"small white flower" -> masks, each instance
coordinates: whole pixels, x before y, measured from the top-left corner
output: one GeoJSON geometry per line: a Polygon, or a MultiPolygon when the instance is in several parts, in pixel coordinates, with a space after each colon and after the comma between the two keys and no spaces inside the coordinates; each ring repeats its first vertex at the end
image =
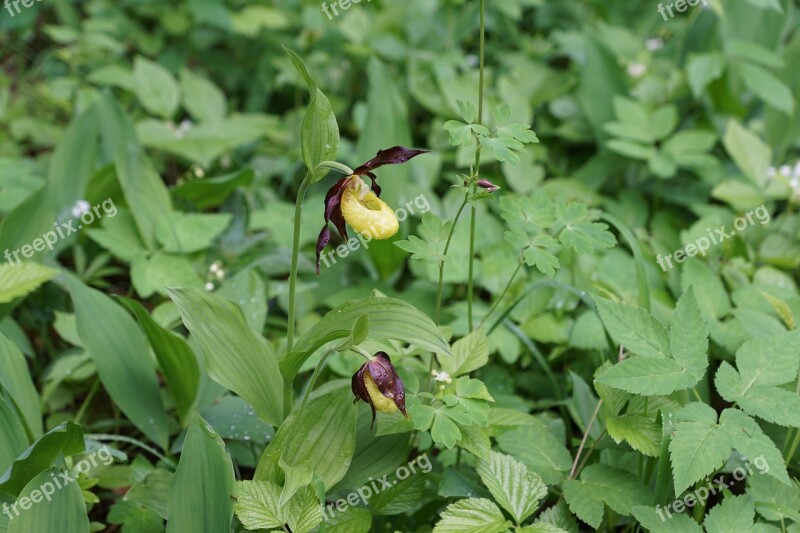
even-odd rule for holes
{"type": "Polygon", "coordinates": [[[85,200],[78,200],[71,209],[71,213],[73,217],[79,217],[83,214],[90,211],[91,205],[85,200]]]}
{"type": "Polygon", "coordinates": [[[647,68],[644,64],[640,63],[632,63],[628,65],[627,70],[628,75],[634,78],[639,78],[643,76],[647,70],[647,68]]]}
{"type": "Polygon", "coordinates": [[[800,161],[798,161],[795,165],[793,171],[793,175],[796,177],[800,176],[800,161]]]}
{"type": "Polygon", "coordinates": [[[204,287],[208,291],[213,291],[214,287],[214,284],[211,282],[207,282],[204,287]]]}
{"type": "Polygon", "coordinates": [[[780,168],[780,173],[784,176],[789,177],[792,173],[792,169],[793,168],[788,165],[782,165],[780,168]]]}
{"type": "Polygon", "coordinates": [[[777,173],[777,169],[774,167],[769,167],[767,170],[767,175],[769,178],[773,178],[775,177],[777,173]]]}
{"type": "Polygon", "coordinates": [[[220,269],[215,272],[215,276],[219,281],[224,280],[225,276],[225,274],[224,270],[220,269]]]}
{"type": "Polygon", "coordinates": [[[433,376],[435,381],[440,382],[448,383],[448,384],[452,382],[452,379],[447,372],[443,371],[442,372],[438,372],[434,370],[432,373],[433,376]]]}
{"type": "Polygon", "coordinates": [[[210,272],[215,274],[220,268],[220,266],[219,262],[214,261],[216,262],[212,263],[209,267],[209,270],[210,272]]]}
{"type": "Polygon", "coordinates": [[[198,178],[202,178],[204,175],[204,170],[199,166],[195,166],[193,170],[194,175],[198,178]]]}
{"type": "Polygon", "coordinates": [[[472,67],[477,67],[479,64],[479,59],[477,55],[473,54],[470,54],[466,56],[466,60],[468,64],[472,67]]]}
{"type": "Polygon", "coordinates": [[[647,50],[652,51],[656,51],[662,48],[664,44],[663,40],[659,38],[646,39],[645,44],[647,50]]]}

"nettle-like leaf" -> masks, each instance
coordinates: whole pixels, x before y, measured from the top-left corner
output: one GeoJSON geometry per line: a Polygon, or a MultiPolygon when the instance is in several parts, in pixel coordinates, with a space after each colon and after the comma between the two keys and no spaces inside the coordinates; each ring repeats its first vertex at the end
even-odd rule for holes
{"type": "Polygon", "coordinates": [[[6,263],[0,264],[0,303],[7,303],[18,297],[24,296],[33,291],[57,275],[58,271],[54,269],[31,262],[23,262],[18,264],[6,263]]]}
{"type": "Polygon", "coordinates": [[[653,507],[647,506],[636,506],[632,508],[634,518],[647,530],[652,533],[704,533],[702,528],[689,514],[671,512],[669,515],[668,511],[660,506],[653,507]]]}
{"type": "Polygon", "coordinates": [[[518,525],[524,521],[536,511],[540,502],[547,495],[547,488],[538,475],[530,472],[524,464],[507,455],[492,451],[487,459],[478,462],[477,471],[484,485],[488,488],[495,500],[509,513],[518,525]]]}
{"type": "Polygon", "coordinates": [[[448,260],[444,254],[444,250],[450,230],[452,226],[452,221],[443,222],[441,218],[429,212],[423,215],[422,222],[419,229],[420,238],[413,235],[407,240],[396,241],[395,245],[404,250],[412,254],[411,259],[416,260],[422,260],[437,263],[448,260]]]}
{"type": "Polygon", "coordinates": [[[613,440],[619,444],[623,441],[627,442],[634,450],[651,457],[658,457],[662,433],[661,426],[655,421],[653,417],[634,414],[627,414],[620,416],[607,417],[606,422],[606,429],[613,440]]]}
{"type": "Polygon", "coordinates": [[[726,361],[722,363],[715,377],[715,384],[718,391],[725,400],[737,403],[745,412],[773,423],[785,426],[800,427],[800,397],[796,392],[780,387],[785,384],[795,382],[800,364],[800,329],[780,335],[756,339],[744,343],[736,353],[736,369],[726,361]]]}
{"type": "Polygon", "coordinates": [[[744,495],[726,497],[721,504],[716,506],[709,512],[704,521],[704,526],[707,533],[716,533],[741,532],[750,531],[754,525],[755,515],[755,506],[752,497],[746,494],[744,495]]]}
{"type": "Polygon", "coordinates": [[[730,408],[723,411],[718,422],[716,413],[709,405],[693,401],[676,414],[677,424],[669,448],[676,494],[679,494],[694,483],[712,474],[726,463],[734,448],[747,458],[752,459],[760,457],[770,466],[769,475],[788,485],[790,481],[780,451],[752,418],[738,409],[730,408]]]}
{"type": "Polygon", "coordinates": [[[440,520],[433,529],[433,533],[503,533],[508,530],[511,524],[503,515],[501,510],[491,500],[480,498],[469,498],[450,504],[442,514],[440,520]]]}
{"type": "Polygon", "coordinates": [[[625,304],[597,298],[598,309],[605,326],[616,343],[620,344],[636,356],[626,359],[603,372],[595,381],[633,393],[648,396],[668,394],[695,386],[704,377],[707,366],[708,331],[691,287],[679,300],[671,320],[669,334],[657,319],[642,309],[625,304]]]}
{"type": "Polygon", "coordinates": [[[616,512],[623,515],[630,515],[634,506],[651,504],[652,497],[649,490],[633,475],[625,471],[599,464],[594,464],[586,467],[581,473],[579,480],[571,479],[564,482],[563,486],[565,498],[571,511],[579,518],[594,528],[598,528],[602,522],[604,511],[604,504],[616,512]]]}
{"type": "Polygon", "coordinates": [[[297,492],[289,501],[287,505],[279,505],[281,487],[268,481],[243,481],[236,484],[235,493],[236,503],[234,509],[242,525],[248,530],[266,530],[282,529],[287,523],[293,533],[308,533],[315,529],[322,521],[322,515],[319,502],[312,487],[305,487],[297,492]]]}

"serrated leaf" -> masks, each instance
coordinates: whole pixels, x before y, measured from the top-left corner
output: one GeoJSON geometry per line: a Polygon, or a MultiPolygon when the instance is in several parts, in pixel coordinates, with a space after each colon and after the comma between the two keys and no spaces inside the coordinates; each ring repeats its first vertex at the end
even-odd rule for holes
{"type": "Polygon", "coordinates": [[[579,480],[571,479],[566,481],[563,486],[565,498],[571,511],[577,515],[583,521],[595,528],[599,527],[603,517],[604,504],[616,512],[623,515],[630,515],[634,506],[651,504],[652,497],[648,489],[633,475],[625,471],[599,464],[588,465],[581,473],[579,480]]]}
{"type": "Polygon", "coordinates": [[[755,420],[738,409],[728,408],[720,415],[720,423],[728,432],[735,449],[750,461],[755,462],[760,458],[770,468],[765,472],[788,486],[792,484],[787,472],[781,452],[773,441],[762,430],[755,420]]]}
{"type": "Polygon", "coordinates": [[[530,472],[524,464],[507,455],[492,451],[488,459],[479,461],[476,469],[483,483],[489,490],[497,503],[510,513],[516,523],[520,524],[535,512],[540,502],[547,494],[547,489],[539,476],[530,472]]]}
{"type": "Polygon", "coordinates": [[[708,364],[707,352],[708,348],[708,331],[693,290],[691,286],[678,301],[670,323],[670,355],[677,362],[691,375],[699,381],[705,374],[708,364]]]}
{"type": "Polygon", "coordinates": [[[450,504],[442,514],[441,518],[434,528],[432,533],[504,533],[510,525],[503,515],[500,509],[490,500],[481,498],[469,498],[450,504]]]}
{"type": "Polygon", "coordinates": [[[31,262],[23,262],[16,264],[6,263],[0,264],[0,303],[7,303],[19,297],[24,296],[32,292],[58,274],[57,270],[31,262]]]}
{"type": "Polygon", "coordinates": [[[640,524],[652,533],[703,533],[703,529],[689,515],[681,513],[673,513],[659,506],[654,507],[642,506],[637,506],[632,509],[633,515],[640,524]]]}
{"type": "Polygon", "coordinates": [[[533,472],[539,474],[546,483],[560,482],[566,472],[571,468],[572,458],[565,446],[555,437],[544,423],[537,418],[531,418],[531,424],[503,433],[497,437],[498,445],[501,450],[513,456],[524,463],[533,472]]]}
{"type": "Polygon", "coordinates": [[[677,414],[678,422],[669,446],[676,494],[680,494],[695,482],[711,474],[723,465],[730,455],[733,445],[729,431],[717,423],[716,413],[710,406],[694,401],[677,414]]]}
{"type": "Polygon", "coordinates": [[[721,504],[713,507],[704,520],[704,526],[707,533],[718,533],[741,532],[749,531],[754,524],[755,514],[755,507],[751,497],[747,494],[736,496],[727,496],[721,504]]]}
{"type": "Polygon", "coordinates": [[[638,415],[627,414],[619,417],[610,417],[606,419],[606,428],[609,434],[615,442],[619,443],[623,441],[627,442],[633,449],[651,457],[658,457],[662,433],[660,425],[649,417],[638,415]]]}
{"type": "Polygon", "coordinates": [[[599,313],[605,326],[615,343],[624,346],[627,351],[639,356],[651,358],[669,358],[669,339],[664,326],[643,309],[625,304],[614,302],[599,297],[595,299],[599,313]]]}
{"type": "Polygon", "coordinates": [[[242,481],[236,483],[235,496],[236,503],[234,508],[236,515],[244,527],[249,530],[282,528],[284,523],[280,518],[280,511],[278,504],[281,492],[281,488],[275,484],[267,481],[242,481]]]}

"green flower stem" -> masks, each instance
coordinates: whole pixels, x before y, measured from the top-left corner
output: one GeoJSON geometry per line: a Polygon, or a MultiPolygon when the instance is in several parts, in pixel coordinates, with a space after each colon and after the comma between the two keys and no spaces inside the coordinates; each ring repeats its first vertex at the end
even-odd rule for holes
{"type": "Polygon", "coordinates": [[[295,208],[293,234],[292,254],[289,281],[289,301],[287,339],[287,353],[291,352],[294,343],[296,316],[295,318],[296,309],[295,306],[299,248],[300,234],[303,204],[305,196],[310,184],[311,173],[308,173],[301,183],[298,193],[295,208]]]}
{"type": "Polygon", "coordinates": [[[447,256],[454,232],[460,217],[469,199],[470,191],[467,191],[463,201],[457,212],[450,229],[443,253],[443,259],[439,263],[439,273],[437,291],[437,297],[435,318],[434,322],[438,325],[440,321],[442,305],[443,291],[443,278],[445,263],[444,257],[447,256]]]}
{"type": "MultiPolygon", "coordinates": [[[[300,234],[303,205],[306,193],[311,183],[312,173],[308,172],[299,187],[295,208],[292,251],[289,281],[289,301],[287,335],[287,353],[291,352],[293,347],[295,334],[296,316],[296,292],[300,234]]],[[[293,381],[284,377],[284,418],[287,418],[292,409],[293,399],[293,381]]]]}
{"type": "MultiPolygon", "coordinates": [[[[476,206],[473,202],[471,206],[470,245],[467,297],[468,311],[468,331],[473,332],[474,265],[475,234],[476,222],[476,206]]],[[[485,0],[480,0],[480,34],[479,57],[479,80],[478,111],[477,124],[482,125],[484,93],[485,25],[485,0]]],[[[477,144],[474,168],[474,176],[476,181],[480,173],[481,151],[481,145],[479,141],[477,144]]],[[[470,186],[470,192],[474,193],[474,184],[470,186]]]]}
{"type": "MultiPolygon", "coordinates": [[[[457,212],[450,229],[443,253],[443,258],[439,262],[439,268],[435,317],[434,322],[438,327],[441,316],[443,293],[443,278],[445,265],[445,261],[454,233],[455,229],[463,211],[468,202],[471,193],[467,189],[464,199],[457,212]]],[[[430,358],[426,390],[431,388],[432,380],[432,373],[436,355],[432,353],[430,358]]]]}
{"type": "MultiPolygon", "coordinates": [[[[292,445],[297,433],[299,425],[296,424],[306,407],[312,392],[321,372],[327,358],[337,350],[332,349],[328,349],[322,356],[315,369],[310,380],[296,413],[294,421],[292,425],[289,429],[289,437],[287,441],[292,445]]],[[[285,418],[288,419],[288,413],[285,418]]]]}
{"type": "Polygon", "coordinates": [[[572,465],[568,479],[574,479],[577,474],[577,469],[581,455],[591,430],[597,418],[603,403],[603,399],[599,399],[597,404],[592,414],[582,438],[580,445],[572,465]]]}
{"type": "Polygon", "coordinates": [[[489,310],[480,322],[477,327],[478,330],[483,326],[485,322],[489,317],[497,308],[500,303],[506,295],[512,285],[513,282],[524,264],[524,260],[521,259],[505,287],[502,292],[497,298],[489,310]]]}

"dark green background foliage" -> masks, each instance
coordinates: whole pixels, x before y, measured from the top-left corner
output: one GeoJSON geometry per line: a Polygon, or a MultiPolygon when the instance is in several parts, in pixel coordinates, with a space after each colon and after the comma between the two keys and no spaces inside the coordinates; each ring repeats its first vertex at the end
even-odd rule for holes
{"type": "Polygon", "coordinates": [[[0,374],[0,533],[119,531],[126,533],[262,531],[527,533],[589,530],[675,532],[800,532],[800,333],[800,161],[800,36],[797,6],[789,0],[699,0],[698,4],[611,0],[363,0],[329,18],[317,0],[39,0],[0,9],[0,374]],[[404,164],[376,170],[386,203],[402,215],[397,237],[349,246],[335,236],[318,278],[313,256],[328,187],[383,149],[398,145],[432,150],[404,164]],[[409,417],[381,412],[373,429],[369,405],[351,403],[350,378],[371,353],[388,352],[405,386],[409,417]],[[45,502],[32,496],[61,473],[70,479],[45,502]],[[90,465],[104,445],[115,463],[90,465]],[[501,186],[493,193],[477,185],[480,178],[501,186]]]}

